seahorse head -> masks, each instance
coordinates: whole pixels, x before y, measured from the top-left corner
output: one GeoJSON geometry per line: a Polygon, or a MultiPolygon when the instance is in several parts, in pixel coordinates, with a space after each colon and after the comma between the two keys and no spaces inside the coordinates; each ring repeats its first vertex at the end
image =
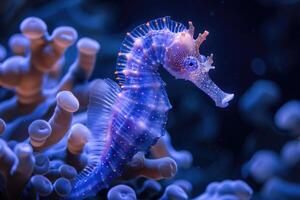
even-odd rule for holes
{"type": "Polygon", "coordinates": [[[173,41],[166,48],[166,54],[164,64],[164,68],[171,74],[176,78],[188,80],[192,82],[199,88],[211,97],[215,102],[217,106],[222,107],[226,107],[228,103],[234,96],[233,94],[229,94],[224,92],[209,78],[208,73],[210,69],[214,69],[214,66],[212,66],[213,60],[213,55],[206,57],[200,54],[199,49],[200,45],[204,42],[209,32],[205,30],[201,35],[200,33],[196,39],[194,39],[194,27],[192,23],[193,22],[189,22],[189,28],[181,32],[175,33],[173,41]]]}

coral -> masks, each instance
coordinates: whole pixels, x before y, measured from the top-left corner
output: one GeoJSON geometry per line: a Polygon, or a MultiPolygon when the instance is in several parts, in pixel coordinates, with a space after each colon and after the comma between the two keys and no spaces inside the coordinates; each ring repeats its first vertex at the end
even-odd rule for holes
{"type": "Polygon", "coordinates": [[[144,153],[140,152],[139,152],[133,156],[132,160],[128,163],[127,164],[125,171],[126,171],[125,175],[127,179],[130,178],[140,177],[144,177],[157,180],[168,178],[171,178],[176,174],[177,170],[177,166],[175,161],[169,157],[166,157],[158,159],[148,159],[144,157],[144,153]]]}
{"type": "Polygon", "coordinates": [[[279,102],[280,96],[280,88],[276,83],[269,80],[258,80],[244,93],[239,102],[239,107],[245,118],[246,118],[252,123],[257,126],[265,125],[266,126],[270,126],[273,122],[272,114],[270,112],[270,108],[279,102]]]}
{"type": "Polygon", "coordinates": [[[246,165],[244,169],[244,175],[249,176],[258,183],[263,184],[260,192],[260,197],[269,200],[299,199],[300,195],[298,191],[300,185],[297,181],[299,177],[295,171],[298,170],[299,164],[298,154],[300,149],[299,147],[300,143],[297,140],[286,142],[286,144],[282,147],[280,154],[277,153],[270,150],[269,151],[263,150],[256,153],[251,160],[246,165]]]}
{"type": "Polygon", "coordinates": [[[43,196],[47,196],[53,193],[58,196],[67,196],[72,188],[71,180],[77,175],[77,170],[83,168],[86,163],[84,147],[88,140],[89,132],[85,125],[72,123],[73,113],[79,110],[83,112],[86,108],[87,91],[82,90],[82,86],[88,88],[88,80],[93,70],[97,53],[100,47],[96,41],[89,38],[82,38],[77,43],[78,56],[65,75],[60,79],[66,49],[77,41],[77,32],[73,28],[64,26],[56,28],[51,35],[48,34],[46,25],[40,18],[30,17],[23,20],[20,26],[21,34],[15,34],[9,40],[9,47],[14,55],[7,58],[0,65],[0,85],[5,88],[15,90],[15,95],[9,99],[5,100],[0,104],[1,128],[1,173],[4,179],[4,189],[3,197],[14,199],[23,195],[30,196],[36,194],[43,196]],[[59,164],[54,155],[60,151],[59,164]]]}
{"type": "Polygon", "coordinates": [[[259,183],[263,183],[265,182],[277,174],[279,174],[282,169],[281,170],[280,160],[279,156],[275,153],[271,151],[263,150],[259,151],[257,151],[249,162],[245,164],[244,169],[244,176],[251,176],[255,181],[259,183]]]}
{"type": "Polygon", "coordinates": [[[107,195],[107,199],[110,200],[124,200],[122,199],[131,200],[135,200],[137,199],[135,191],[133,189],[126,185],[118,185],[112,188],[111,188],[107,195]]]}
{"type": "MultiPolygon", "coordinates": [[[[17,56],[13,56],[7,59],[1,64],[0,83],[1,86],[16,90],[16,96],[2,103],[0,117],[5,120],[9,127],[5,133],[5,138],[11,138],[21,140],[25,137],[20,134],[15,138],[14,132],[18,129],[25,127],[35,119],[48,118],[55,104],[55,95],[64,90],[73,90],[78,99],[82,96],[80,91],[75,89],[81,85],[84,85],[91,74],[93,70],[94,65],[99,46],[97,42],[91,39],[83,38],[77,42],[78,56],[76,60],[65,75],[60,82],[56,82],[54,88],[53,84],[49,89],[49,85],[53,78],[53,73],[59,73],[61,69],[62,61],[65,50],[77,40],[77,33],[72,27],[59,27],[54,30],[51,36],[48,35],[46,24],[40,19],[31,17],[23,21],[20,27],[23,35],[14,35],[10,40],[10,47],[17,56]],[[13,120],[18,117],[20,120],[13,120]]],[[[64,106],[60,99],[66,101],[68,97],[57,95],[58,104],[63,109],[68,109],[68,105],[64,106]]],[[[84,102],[79,103],[84,107],[84,102]]],[[[75,102],[68,102],[69,105],[75,102]]],[[[69,99],[69,101],[78,101],[69,99]]],[[[72,112],[70,109],[68,112],[72,112]]]]}
{"type": "Polygon", "coordinates": [[[299,112],[300,114],[300,102],[296,100],[290,100],[290,101],[286,103],[276,112],[275,117],[275,124],[280,128],[287,131],[291,134],[297,136],[300,134],[300,126],[299,128],[300,117],[299,112]]]}
{"type": "Polygon", "coordinates": [[[253,144],[249,152],[251,156],[250,160],[244,164],[241,174],[255,185],[258,192],[255,196],[255,199],[277,200],[300,199],[299,190],[299,161],[298,156],[300,148],[298,139],[299,133],[299,104],[298,100],[290,100],[278,107],[281,92],[279,88],[274,82],[267,80],[260,80],[255,83],[244,95],[240,102],[242,113],[251,117],[246,119],[254,125],[259,134],[255,135],[252,140],[253,144]],[[270,140],[271,135],[273,146],[268,146],[266,141],[270,140]],[[255,97],[247,99],[246,97],[250,97],[250,94],[255,95],[255,97]],[[277,110],[271,109],[277,105],[277,110]],[[247,107],[250,109],[245,109],[247,107]]]}
{"type": "Polygon", "coordinates": [[[197,200],[220,200],[224,199],[237,200],[249,200],[251,197],[253,192],[251,188],[246,184],[243,182],[238,180],[238,181],[227,180],[219,183],[216,182],[209,185],[206,190],[205,193],[194,199],[197,200]]]}
{"type": "Polygon", "coordinates": [[[187,200],[188,198],[187,194],[185,192],[182,188],[177,185],[172,184],[168,186],[167,186],[161,198],[159,199],[162,200],[174,199],[179,200],[187,200]]]}

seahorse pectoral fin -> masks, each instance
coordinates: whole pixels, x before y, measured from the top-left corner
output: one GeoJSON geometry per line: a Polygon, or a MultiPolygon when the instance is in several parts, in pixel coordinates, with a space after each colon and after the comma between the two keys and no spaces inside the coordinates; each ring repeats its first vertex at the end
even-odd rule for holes
{"type": "Polygon", "coordinates": [[[203,91],[215,101],[216,106],[221,107],[223,108],[228,106],[228,102],[233,99],[234,95],[235,94],[231,94],[223,92],[210,78],[206,72],[204,73],[197,74],[197,76],[191,77],[190,81],[191,81],[199,88],[203,91]]]}

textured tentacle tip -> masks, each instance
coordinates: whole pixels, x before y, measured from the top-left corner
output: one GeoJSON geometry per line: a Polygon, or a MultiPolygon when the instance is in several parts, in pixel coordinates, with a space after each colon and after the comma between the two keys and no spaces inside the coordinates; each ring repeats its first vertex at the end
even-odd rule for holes
{"type": "Polygon", "coordinates": [[[188,199],[188,195],[186,193],[182,188],[177,185],[171,184],[173,185],[169,185],[166,189],[163,195],[160,199],[161,200],[167,200],[171,199],[182,200],[186,200],[188,199]]]}
{"type": "Polygon", "coordinates": [[[71,153],[76,155],[81,153],[82,152],[85,145],[88,141],[88,140],[91,135],[90,130],[85,126],[81,124],[74,124],[72,127],[68,136],[68,149],[71,153]]]}
{"type": "Polygon", "coordinates": [[[280,155],[281,160],[285,163],[285,165],[289,167],[293,167],[299,164],[300,160],[300,157],[298,156],[300,153],[300,141],[296,140],[286,143],[283,147],[282,147],[280,155]]]}
{"type": "Polygon", "coordinates": [[[31,178],[30,183],[33,188],[36,192],[37,194],[44,197],[50,195],[52,193],[53,189],[52,183],[44,176],[40,175],[36,175],[31,178]]]}
{"type": "Polygon", "coordinates": [[[79,102],[75,96],[69,91],[61,91],[63,92],[59,92],[56,97],[57,103],[59,107],[68,112],[72,113],[76,112],[79,108],[79,102]]]}
{"type": "Polygon", "coordinates": [[[65,178],[70,180],[74,179],[77,175],[77,172],[75,168],[69,165],[65,164],[64,164],[60,166],[59,169],[60,175],[65,178]]]}
{"type": "Polygon", "coordinates": [[[12,51],[17,55],[25,55],[26,52],[29,48],[30,43],[28,39],[21,34],[14,34],[9,40],[9,46],[12,51]]]}
{"type": "Polygon", "coordinates": [[[97,53],[100,49],[100,44],[95,40],[88,38],[83,38],[79,40],[77,44],[77,49],[78,47],[79,51],[85,54],[87,54],[92,55],[97,53]]]}
{"type": "Polygon", "coordinates": [[[14,151],[17,157],[20,158],[25,158],[33,155],[33,150],[31,146],[29,144],[25,143],[20,143],[16,145],[14,149],[14,151]]]}
{"type": "Polygon", "coordinates": [[[218,199],[234,199],[247,200],[251,199],[251,197],[253,193],[252,189],[244,182],[239,180],[224,180],[226,181],[218,182],[214,182],[209,184],[206,189],[204,193],[195,199],[203,200],[218,199]]]}
{"type": "Polygon", "coordinates": [[[57,196],[64,197],[65,197],[69,195],[72,189],[72,187],[71,183],[68,179],[64,178],[60,178],[56,180],[53,185],[55,192],[59,195],[57,196]]]}
{"type": "Polygon", "coordinates": [[[145,177],[158,180],[163,179],[168,179],[174,177],[177,172],[177,165],[175,161],[171,158],[169,157],[165,157],[157,159],[146,159],[143,152],[137,152],[139,153],[135,154],[132,160],[128,165],[128,172],[130,177],[139,177],[137,176],[145,177]]]}
{"type": "Polygon", "coordinates": [[[27,143],[18,143],[14,148],[14,154],[15,154],[17,158],[17,162],[15,162],[10,172],[12,176],[13,175],[21,175],[20,177],[16,177],[18,181],[18,183],[16,183],[16,185],[25,183],[30,176],[33,171],[35,160],[33,154],[33,150],[31,146],[27,143]],[[25,174],[26,178],[21,176],[24,176],[25,174]]]}
{"type": "Polygon", "coordinates": [[[20,27],[21,31],[24,35],[30,39],[36,39],[40,38],[45,35],[45,34],[47,31],[47,26],[45,22],[40,19],[36,17],[28,17],[21,23],[20,27]]]}
{"type": "Polygon", "coordinates": [[[149,194],[154,196],[155,195],[159,193],[162,189],[162,187],[159,182],[156,181],[152,179],[149,179],[144,182],[142,187],[140,191],[139,190],[139,195],[143,196],[144,195],[149,195],[149,194]]]}
{"type": "Polygon", "coordinates": [[[276,113],[274,119],[275,123],[280,129],[287,130],[291,132],[291,134],[298,136],[300,135],[300,101],[296,100],[291,100],[282,106],[281,106],[276,113]]]}
{"type": "Polygon", "coordinates": [[[193,186],[190,182],[186,180],[180,179],[181,180],[176,180],[173,184],[178,186],[183,189],[186,193],[187,194],[191,194],[193,190],[193,186]]]}
{"type": "Polygon", "coordinates": [[[164,157],[166,158],[162,158],[161,163],[159,165],[160,175],[161,173],[162,177],[167,178],[171,178],[175,176],[177,172],[177,166],[176,162],[172,159],[168,157],[164,157]]]}
{"type": "Polygon", "coordinates": [[[74,28],[67,26],[63,26],[55,29],[52,35],[53,40],[55,44],[64,49],[65,48],[71,45],[76,41],[78,36],[77,32],[74,28]]]}
{"type": "Polygon", "coordinates": [[[35,156],[35,160],[34,173],[37,174],[43,175],[47,173],[49,169],[50,161],[48,157],[44,154],[38,154],[36,155],[35,156]]]}
{"type": "Polygon", "coordinates": [[[31,123],[28,129],[29,136],[30,138],[30,142],[33,147],[37,147],[42,146],[50,135],[51,135],[52,129],[50,125],[47,121],[43,120],[35,120],[35,121],[31,123]]]}
{"type": "Polygon", "coordinates": [[[282,169],[281,161],[278,155],[274,152],[267,150],[261,150],[255,153],[255,154],[248,163],[245,167],[245,172],[249,174],[253,179],[254,180],[259,183],[264,183],[268,180],[280,173],[282,169]]]}
{"type": "Polygon", "coordinates": [[[107,199],[110,200],[135,200],[137,199],[135,191],[133,189],[126,185],[118,185],[110,189],[107,195],[107,199]]]}

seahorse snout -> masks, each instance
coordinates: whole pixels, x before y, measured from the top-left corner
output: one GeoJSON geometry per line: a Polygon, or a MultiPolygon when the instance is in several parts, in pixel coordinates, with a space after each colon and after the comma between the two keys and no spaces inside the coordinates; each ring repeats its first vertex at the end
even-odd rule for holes
{"type": "Polygon", "coordinates": [[[223,108],[227,107],[230,101],[234,98],[234,94],[227,93],[223,91],[212,81],[208,75],[208,73],[199,73],[192,77],[189,78],[191,78],[190,81],[192,81],[195,85],[209,96],[215,101],[216,106],[223,108]]]}
{"type": "Polygon", "coordinates": [[[224,107],[228,106],[228,102],[232,100],[234,98],[234,94],[225,94],[227,95],[223,98],[221,106],[225,106],[224,107]]]}

